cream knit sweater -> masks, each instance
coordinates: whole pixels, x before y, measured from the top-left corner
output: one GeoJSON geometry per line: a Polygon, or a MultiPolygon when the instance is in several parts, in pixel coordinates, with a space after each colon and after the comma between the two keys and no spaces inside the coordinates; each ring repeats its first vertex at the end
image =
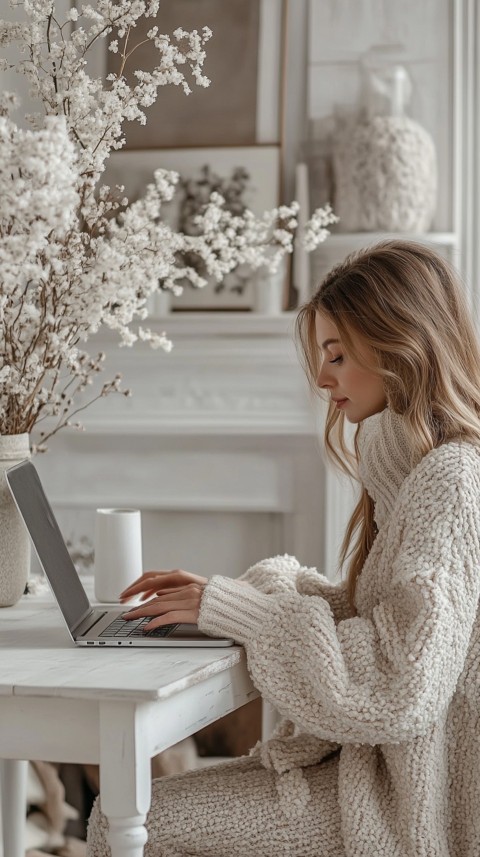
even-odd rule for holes
{"type": "Polygon", "coordinates": [[[286,717],[275,738],[254,750],[265,766],[274,768],[284,779],[285,811],[310,798],[301,770],[339,748],[339,797],[343,840],[346,857],[480,857],[480,618],[478,614],[480,591],[480,452],[469,442],[448,442],[416,462],[411,459],[402,419],[387,409],[363,422],[360,439],[360,477],[374,502],[378,534],[356,587],[356,617],[350,614],[344,583],[337,585],[288,556],[266,560],[251,568],[240,581],[216,576],[207,585],[202,600],[199,624],[203,631],[232,637],[245,645],[250,673],[260,692],[286,717]]]}

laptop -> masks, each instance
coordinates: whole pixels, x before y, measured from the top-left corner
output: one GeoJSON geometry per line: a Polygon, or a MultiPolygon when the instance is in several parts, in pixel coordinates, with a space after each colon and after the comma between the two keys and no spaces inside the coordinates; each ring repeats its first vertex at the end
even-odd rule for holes
{"type": "Polygon", "coordinates": [[[234,645],[234,639],[212,637],[202,633],[196,625],[184,624],[169,625],[146,633],[144,627],[150,618],[129,621],[123,620],[122,615],[129,607],[92,607],[80,580],[44,491],[35,466],[28,459],[8,469],[5,473],[10,490],[29,533],[40,562],[74,642],[81,646],[191,647],[222,647],[234,645]]]}

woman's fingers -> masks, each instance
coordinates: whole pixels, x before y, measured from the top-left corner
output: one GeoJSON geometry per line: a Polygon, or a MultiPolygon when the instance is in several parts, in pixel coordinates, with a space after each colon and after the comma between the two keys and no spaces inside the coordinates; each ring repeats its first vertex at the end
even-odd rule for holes
{"type": "Polygon", "coordinates": [[[149,623],[145,626],[145,630],[151,630],[155,627],[176,622],[197,623],[202,591],[199,587],[197,592],[192,590],[179,593],[172,593],[171,596],[155,598],[144,604],[134,608],[123,615],[124,619],[129,620],[152,617],[152,621],[155,620],[155,624],[149,623]],[[177,618],[180,614],[184,618],[177,618]]]}
{"type": "Polygon", "coordinates": [[[199,605],[199,599],[192,599],[188,600],[184,599],[166,602],[159,602],[155,599],[149,602],[123,614],[123,618],[128,620],[138,618],[153,616],[160,616],[175,610],[194,610],[199,605]]]}
{"type": "Polygon", "coordinates": [[[151,617],[151,621],[145,626],[145,630],[152,630],[163,625],[181,622],[197,624],[201,599],[205,587],[207,583],[207,579],[179,569],[168,572],[147,572],[123,592],[121,596],[122,602],[141,594],[141,603],[122,615],[127,620],[151,617]]]}
{"type": "Polygon", "coordinates": [[[154,619],[146,624],[143,629],[146,631],[152,631],[160,627],[171,624],[183,623],[190,624],[197,624],[198,614],[196,614],[186,610],[180,610],[176,611],[173,611],[162,616],[154,619]]]}
{"type": "Polygon", "coordinates": [[[149,572],[144,574],[122,592],[121,597],[127,598],[149,589],[155,590],[156,586],[161,584],[162,579],[167,576],[168,572],[149,572]]]}
{"type": "MultiPolygon", "coordinates": [[[[149,590],[144,590],[139,601],[144,602],[156,596],[161,597],[168,596],[187,591],[191,588],[203,589],[204,585],[190,583],[185,585],[172,587],[149,589],[149,590]]],[[[123,603],[130,599],[121,597],[121,602],[123,603]]]]}
{"type": "Polygon", "coordinates": [[[145,603],[134,607],[130,610],[123,614],[123,618],[137,618],[143,616],[152,615],[170,610],[177,606],[181,607],[185,606],[189,607],[199,605],[203,591],[203,587],[189,587],[179,591],[161,595],[151,599],[145,603]]]}
{"type": "Polygon", "coordinates": [[[192,602],[199,603],[205,587],[197,584],[191,584],[180,588],[176,588],[166,592],[161,592],[147,602],[135,606],[124,615],[145,614],[145,611],[151,611],[157,609],[168,608],[171,603],[192,602]]]}
{"type": "Polygon", "coordinates": [[[170,571],[152,571],[144,573],[140,578],[124,590],[120,596],[120,600],[127,600],[132,597],[141,593],[155,592],[159,589],[165,590],[165,588],[180,587],[189,583],[199,583],[204,585],[208,582],[206,578],[178,569],[170,571]]]}
{"type": "MultiPolygon", "coordinates": [[[[157,587],[146,590],[143,590],[140,599],[142,602],[147,600],[154,596],[159,595],[169,594],[173,592],[179,592],[186,587],[182,586],[173,587],[161,588],[157,587]]],[[[121,595],[120,598],[120,602],[125,602],[134,596],[131,595],[127,596],[121,595]]]]}

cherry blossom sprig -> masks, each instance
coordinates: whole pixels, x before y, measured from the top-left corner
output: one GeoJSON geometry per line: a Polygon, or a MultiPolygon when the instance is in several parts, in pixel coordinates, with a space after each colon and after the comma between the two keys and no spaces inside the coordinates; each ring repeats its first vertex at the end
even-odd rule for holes
{"type": "MultiPolygon", "coordinates": [[[[61,427],[82,425],[72,419],[96,399],[121,390],[120,375],[98,387],[103,355],[93,357],[81,348],[103,325],[117,331],[123,346],[141,340],[167,351],[173,346],[165,334],[158,334],[141,325],[134,329],[132,323],[146,320],[148,298],[161,284],[178,294],[185,279],[200,287],[207,282],[193,269],[178,262],[190,252],[201,257],[207,274],[219,281],[239,264],[276,269],[283,255],[292,252],[298,207],[296,203],[272,211],[257,219],[248,209],[240,216],[227,211],[221,195],[213,194],[198,218],[198,234],[193,236],[174,231],[162,217],[162,206],[172,198],[178,178],[177,174],[157,169],[142,198],[129,205],[122,188],[110,188],[101,182],[109,154],[125,144],[123,125],[128,121],[146,122],[144,109],[154,102],[159,85],[177,85],[188,95],[191,83],[206,87],[209,83],[202,70],[210,30],[187,32],[179,28],[171,37],[160,34],[155,24],[146,35],[158,58],[153,72],[135,71],[135,85],[129,85],[123,73],[140,45],[135,42],[135,26],[140,17],[156,17],[160,0],[96,0],[95,6],[82,4],[61,23],[53,0],[10,0],[11,7],[23,7],[26,20],[20,23],[0,21],[0,47],[16,46],[20,59],[10,67],[27,76],[31,93],[41,105],[41,113],[29,115],[30,130],[20,129],[11,118],[16,99],[6,92],[0,99],[0,391],[0,434],[28,432],[46,420],[47,429],[40,432],[39,450],[61,427]],[[118,58],[118,69],[104,80],[89,76],[88,53],[102,39],[118,58]],[[98,383],[89,401],[84,394],[95,379],[98,383]]],[[[337,219],[325,208],[311,218],[310,245],[327,237],[326,226],[337,219]]],[[[6,61],[0,61],[0,69],[9,67],[6,61]]]]}

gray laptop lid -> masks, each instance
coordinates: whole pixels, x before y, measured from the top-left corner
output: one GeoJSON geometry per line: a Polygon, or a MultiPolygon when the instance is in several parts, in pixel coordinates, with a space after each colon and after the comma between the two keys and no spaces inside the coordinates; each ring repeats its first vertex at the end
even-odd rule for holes
{"type": "Polygon", "coordinates": [[[5,475],[12,494],[30,535],[41,565],[48,579],[71,633],[90,610],[91,606],[78,576],[51,508],[46,497],[36,469],[28,459],[6,471],[5,475]]]}

